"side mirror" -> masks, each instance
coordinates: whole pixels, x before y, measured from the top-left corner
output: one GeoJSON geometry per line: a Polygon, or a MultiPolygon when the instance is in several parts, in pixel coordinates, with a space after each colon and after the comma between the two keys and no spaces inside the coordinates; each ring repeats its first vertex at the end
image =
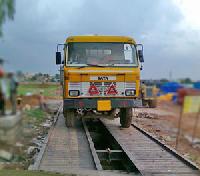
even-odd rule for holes
{"type": "Polygon", "coordinates": [[[138,50],[138,53],[139,59],[141,63],[144,62],[143,51],[144,50],[138,50]]]}
{"type": "Polygon", "coordinates": [[[61,52],[56,52],[56,65],[60,65],[61,63],[61,52]]]}

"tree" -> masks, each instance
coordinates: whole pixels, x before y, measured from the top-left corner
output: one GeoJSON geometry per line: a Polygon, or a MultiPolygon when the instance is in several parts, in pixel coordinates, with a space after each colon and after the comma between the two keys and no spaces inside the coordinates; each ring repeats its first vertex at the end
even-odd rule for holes
{"type": "Polygon", "coordinates": [[[3,35],[2,28],[3,23],[8,19],[14,20],[12,19],[14,19],[15,7],[15,1],[13,0],[0,0],[0,38],[3,35]]]}
{"type": "Polygon", "coordinates": [[[164,78],[160,79],[161,84],[162,83],[166,83],[170,81],[169,80],[165,78],[164,78]]]}
{"type": "Polygon", "coordinates": [[[60,74],[55,74],[55,78],[58,79],[60,79],[60,74]]]}
{"type": "Polygon", "coordinates": [[[180,82],[184,84],[191,84],[192,82],[193,81],[189,78],[183,78],[185,79],[181,79],[180,82]]]}

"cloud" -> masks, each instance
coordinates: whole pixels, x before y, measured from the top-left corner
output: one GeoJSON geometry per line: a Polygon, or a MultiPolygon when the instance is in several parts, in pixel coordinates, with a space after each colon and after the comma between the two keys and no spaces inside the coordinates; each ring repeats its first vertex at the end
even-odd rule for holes
{"type": "Polygon", "coordinates": [[[144,69],[142,72],[143,78],[154,78],[167,77],[170,70],[174,73],[174,77],[189,76],[195,79],[198,79],[196,67],[199,63],[197,53],[199,45],[199,32],[183,28],[183,15],[181,11],[173,1],[137,0],[127,0],[123,1],[117,0],[104,1],[100,0],[91,1],[87,0],[75,0],[71,1],[61,0],[57,1],[41,0],[21,0],[16,2],[16,13],[14,22],[7,22],[4,26],[4,37],[0,42],[0,55],[9,61],[6,67],[16,70],[20,70],[36,72],[41,71],[43,72],[56,73],[58,69],[55,65],[55,52],[56,44],[64,42],[65,38],[70,35],[94,34],[119,35],[126,35],[134,37],[139,43],[143,43],[145,48],[145,58],[144,69]]]}

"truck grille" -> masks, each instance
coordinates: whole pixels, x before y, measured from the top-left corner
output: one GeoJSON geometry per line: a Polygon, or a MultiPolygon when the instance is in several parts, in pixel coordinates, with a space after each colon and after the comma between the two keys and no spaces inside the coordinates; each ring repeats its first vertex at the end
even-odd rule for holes
{"type": "Polygon", "coordinates": [[[85,97],[92,96],[89,92],[90,87],[93,85],[98,89],[99,93],[98,95],[94,95],[94,96],[98,96],[102,97],[107,96],[125,96],[125,90],[128,89],[136,89],[136,85],[135,82],[81,82],[77,83],[69,82],[69,90],[78,90],[80,91],[80,95],[81,97],[85,97]],[[107,91],[111,85],[114,85],[115,88],[117,93],[114,95],[107,95],[107,91]]]}

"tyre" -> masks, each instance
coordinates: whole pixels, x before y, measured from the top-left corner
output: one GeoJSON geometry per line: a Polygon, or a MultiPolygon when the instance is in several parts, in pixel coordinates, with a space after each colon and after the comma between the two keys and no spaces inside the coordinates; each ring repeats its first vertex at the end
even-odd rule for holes
{"type": "Polygon", "coordinates": [[[132,122],[132,108],[121,108],[120,111],[120,123],[123,128],[129,128],[132,122]]]}
{"type": "Polygon", "coordinates": [[[149,100],[149,103],[148,101],[149,108],[156,108],[157,104],[157,102],[154,98],[154,100],[149,100]]]}
{"type": "Polygon", "coordinates": [[[63,112],[65,120],[65,122],[66,126],[69,127],[74,127],[75,125],[75,121],[76,119],[74,110],[68,109],[67,110],[63,110],[64,114],[63,112]]]}

